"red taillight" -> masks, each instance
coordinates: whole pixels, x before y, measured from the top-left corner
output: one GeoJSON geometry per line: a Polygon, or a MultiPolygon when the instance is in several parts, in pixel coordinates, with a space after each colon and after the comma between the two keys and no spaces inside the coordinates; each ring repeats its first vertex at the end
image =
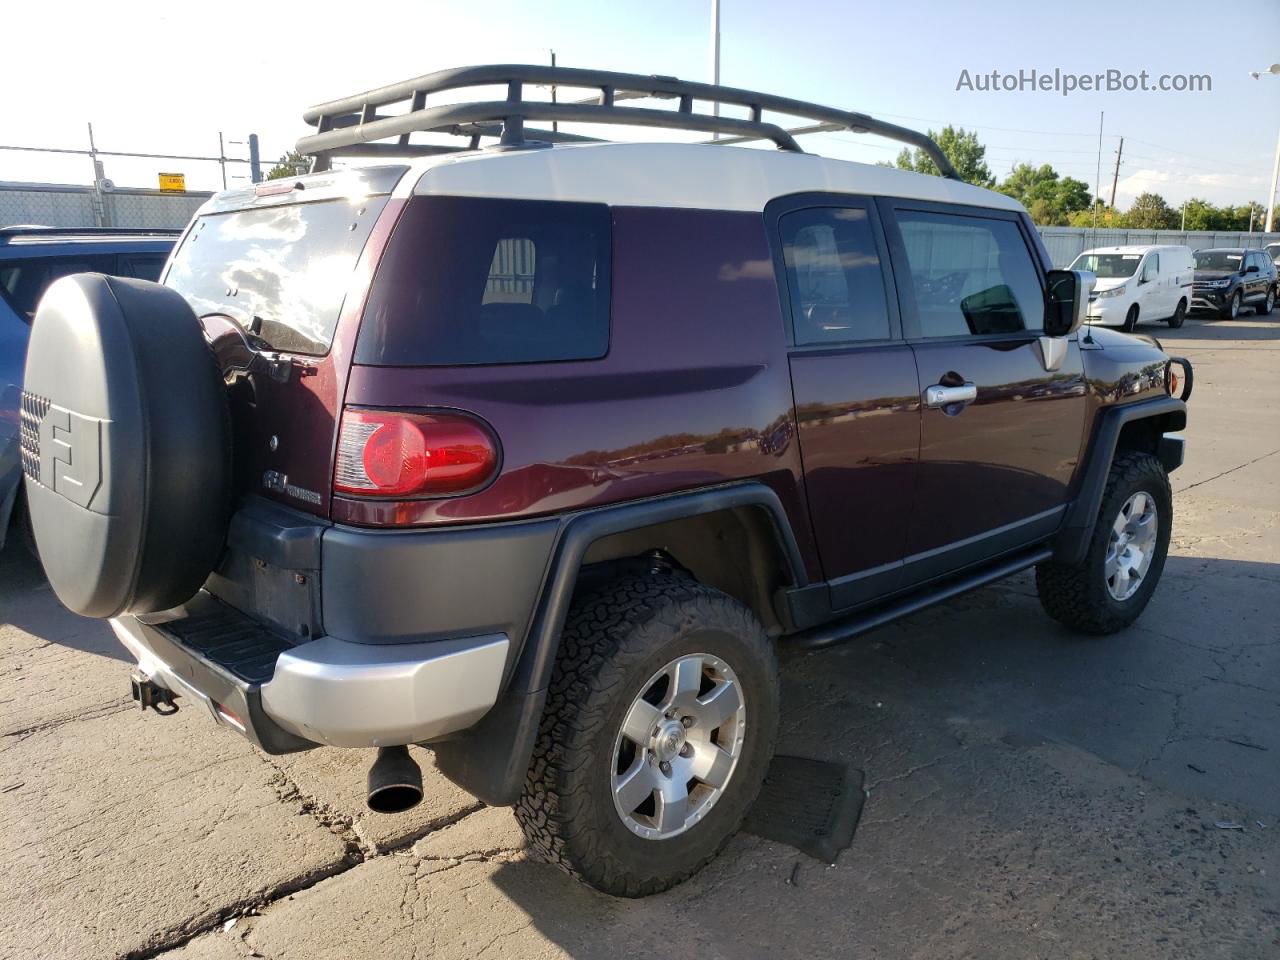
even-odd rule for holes
{"type": "Polygon", "coordinates": [[[468,416],[440,413],[425,414],[346,407],[342,417],[333,487],[339,493],[361,496],[400,497],[454,495],[478,488],[490,479],[498,466],[498,445],[488,430],[468,416]]]}

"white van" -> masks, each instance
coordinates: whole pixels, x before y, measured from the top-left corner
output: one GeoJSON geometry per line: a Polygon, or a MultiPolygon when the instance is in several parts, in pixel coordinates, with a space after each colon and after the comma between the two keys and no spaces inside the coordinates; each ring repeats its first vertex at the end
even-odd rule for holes
{"type": "Polygon", "coordinates": [[[1080,254],[1068,269],[1092,271],[1098,279],[1089,299],[1086,323],[1117,327],[1130,332],[1140,320],[1163,320],[1172,328],[1182,327],[1190,301],[1194,272],[1192,252],[1188,246],[1133,246],[1099,247],[1080,254]]]}

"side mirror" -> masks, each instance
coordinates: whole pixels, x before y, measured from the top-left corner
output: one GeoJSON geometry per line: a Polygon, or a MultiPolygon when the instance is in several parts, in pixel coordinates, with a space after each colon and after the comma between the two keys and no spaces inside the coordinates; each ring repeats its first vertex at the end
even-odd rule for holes
{"type": "Polygon", "coordinates": [[[1047,274],[1044,332],[1047,337],[1066,337],[1077,331],[1084,322],[1088,304],[1088,296],[1096,284],[1096,274],[1087,271],[1051,270],[1047,274]]]}
{"type": "Polygon", "coordinates": [[[1247,266],[1244,272],[1247,274],[1260,272],[1259,267],[1255,264],[1251,264],[1247,266]]]}

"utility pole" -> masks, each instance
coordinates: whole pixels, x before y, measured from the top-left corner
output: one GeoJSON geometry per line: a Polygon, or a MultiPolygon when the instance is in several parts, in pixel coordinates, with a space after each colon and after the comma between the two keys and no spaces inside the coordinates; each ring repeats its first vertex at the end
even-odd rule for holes
{"type": "Polygon", "coordinates": [[[1275,209],[1278,180],[1280,180],[1280,137],[1278,137],[1275,157],[1268,200],[1267,215],[1265,226],[1267,233],[1273,232],[1275,224],[1275,209]]]}
{"type": "MultiPolygon", "coordinates": [[[[1101,159],[1103,132],[1103,127],[1105,115],[1105,111],[1100,111],[1099,138],[1098,142],[1097,163],[1095,175],[1095,194],[1100,201],[1101,196],[1100,179],[1101,159]]],[[[1095,235],[1097,230],[1099,210],[1099,204],[1094,204],[1093,230],[1095,235]]]]}
{"type": "Polygon", "coordinates": [[[105,176],[103,164],[98,158],[91,121],[87,124],[90,152],[94,175],[92,202],[95,226],[101,228],[107,226],[106,206],[103,187],[105,176]]]}
{"type": "MultiPolygon", "coordinates": [[[[1275,225],[1275,212],[1277,187],[1280,182],[1280,137],[1278,137],[1270,188],[1267,201],[1267,215],[1265,225],[1265,232],[1271,233],[1275,225]]],[[[1253,79],[1257,80],[1264,76],[1280,77],[1280,63],[1274,63],[1265,68],[1255,71],[1250,71],[1250,75],[1253,79]]]]}
{"type": "MultiPolygon", "coordinates": [[[[553,104],[557,102],[557,85],[551,84],[551,101],[553,104]]],[[[550,51],[550,64],[554,69],[557,64],[556,52],[552,48],[550,51]]],[[[558,121],[552,120],[552,132],[558,132],[558,121]]]]}
{"type": "Polygon", "coordinates": [[[251,182],[255,184],[262,182],[262,178],[258,136],[254,133],[250,133],[248,137],[248,146],[249,150],[250,178],[251,182]]]}
{"type": "MultiPolygon", "coordinates": [[[[720,82],[720,5],[719,0],[711,0],[712,35],[710,52],[712,84],[718,86],[720,82]]],[[[720,104],[718,100],[713,103],[713,116],[720,117],[720,104]]],[[[718,132],[713,132],[713,140],[718,140],[720,136],[718,132]]]]}
{"type": "Polygon", "coordinates": [[[1114,209],[1118,178],[1123,149],[1124,138],[1121,136],[1116,154],[1116,161],[1113,176],[1113,180],[1110,203],[1111,208],[1114,209]]]}

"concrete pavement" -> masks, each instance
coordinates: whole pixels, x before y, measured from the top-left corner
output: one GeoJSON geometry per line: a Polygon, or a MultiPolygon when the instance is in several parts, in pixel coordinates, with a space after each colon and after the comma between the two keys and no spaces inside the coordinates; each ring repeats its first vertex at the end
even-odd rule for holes
{"type": "Polygon", "coordinates": [[[1080,639],[1042,616],[1029,575],[970,594],[832,650],[785,659],[782,750],[854,760],[865,770],[870,794],[854,844],[832,868],[806,859],[788,847],[742,835],[701,875],[670,893],[638,902],[612,900],[581,887],[527,855],[508,810],[485,809],[428,770],[428,800],[408,816],[382,818],[363,809],[364,756],[335,750],[268,758],[190,709],[168,719],[139,715],[125,700],[128,666],[105,625],[66,614],[15,549],[0,558],[0,848],[0,957],[333,958],[367,957],[711,957],[1258,958],[1280,956],[1280,408],[1273,382],[1280,365],[1280,321],[1246,316],[1235,322],[1142,327],[1196,365],[1187,465],[1175,475],[1175,541],[1163,582],[1139,625],[1111,639],[1080,639]]]}

